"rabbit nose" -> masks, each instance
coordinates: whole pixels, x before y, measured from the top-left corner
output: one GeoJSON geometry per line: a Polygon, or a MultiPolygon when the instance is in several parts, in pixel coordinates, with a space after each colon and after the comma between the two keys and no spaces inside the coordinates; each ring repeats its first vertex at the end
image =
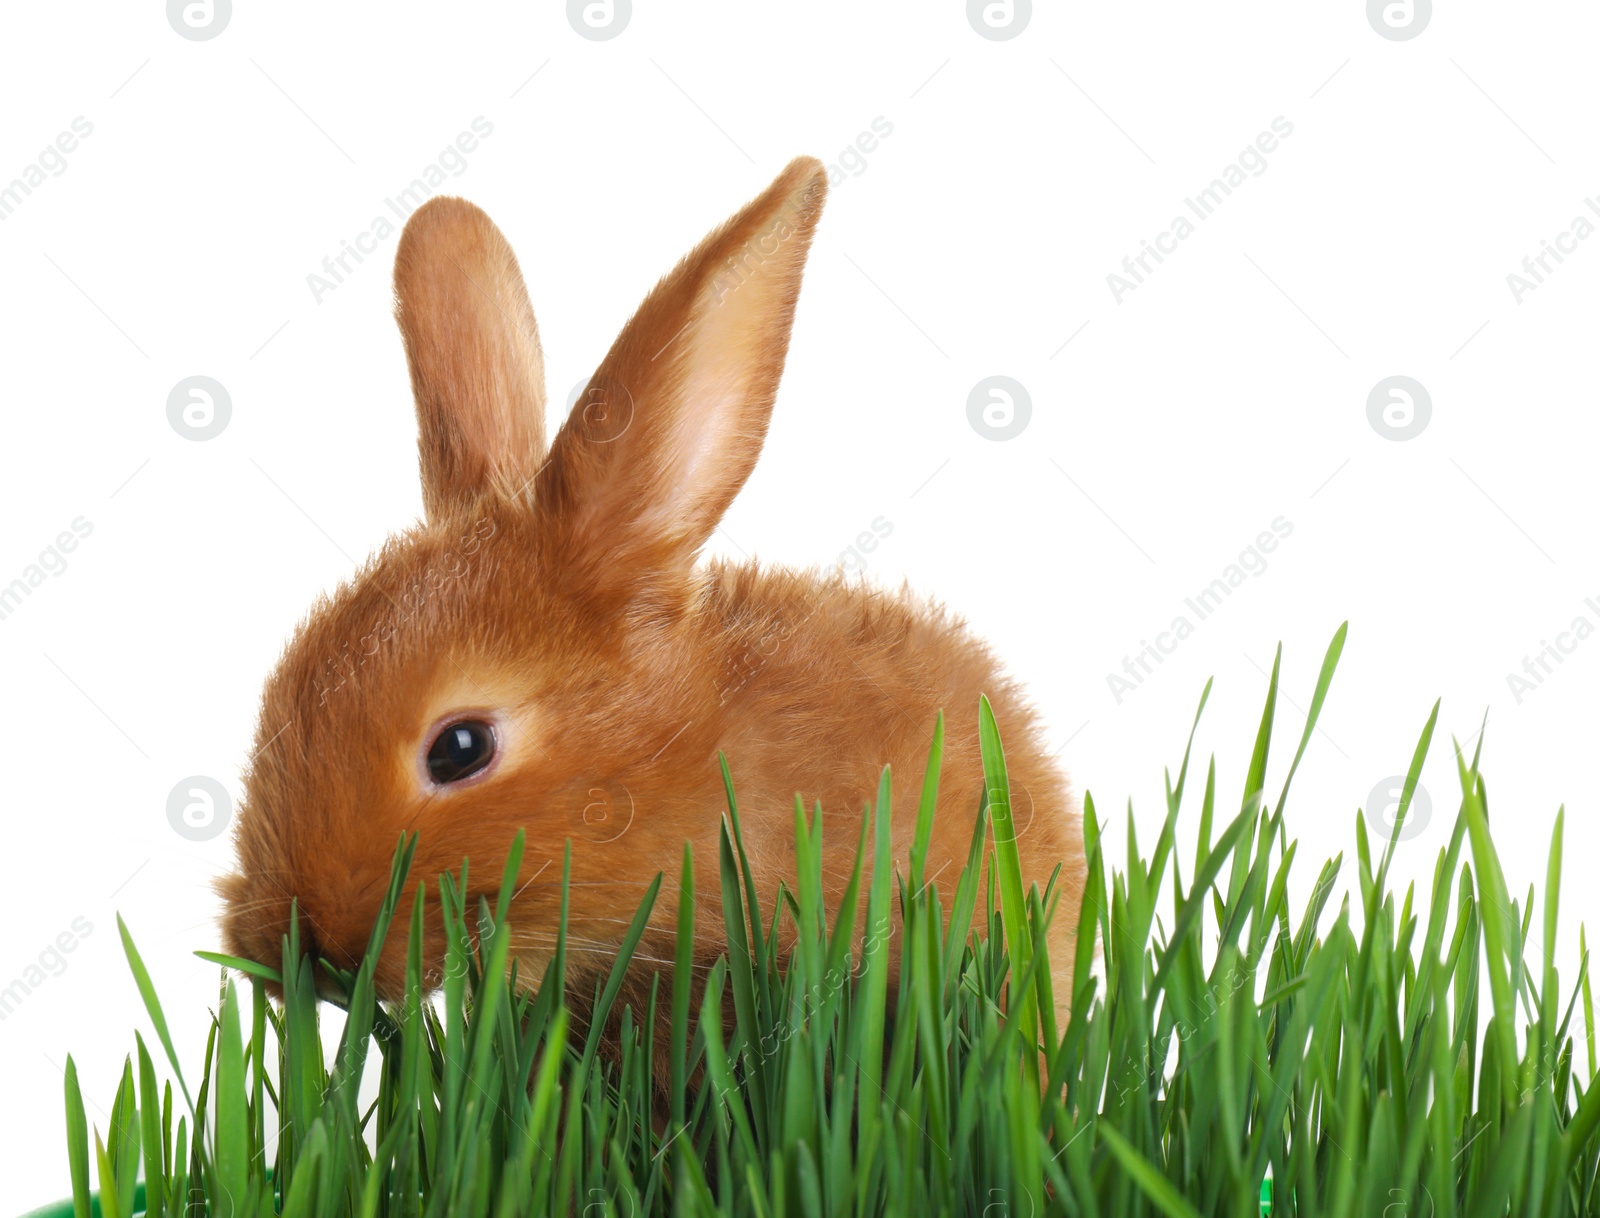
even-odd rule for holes
{"type": "MultiPolygon", "coordinates": [[[[329,964],[338,967],[341,962],[330,957],[322,939],[311,920],[302,912],[299,919],[298,935],[300,952],[307,963],[312,991],[321,998],[343,999],[345,994],[339,982],[322,961],[327,958],[329,964]]],[[[299,961],[293,966],[299,968],[299,961]]]]}

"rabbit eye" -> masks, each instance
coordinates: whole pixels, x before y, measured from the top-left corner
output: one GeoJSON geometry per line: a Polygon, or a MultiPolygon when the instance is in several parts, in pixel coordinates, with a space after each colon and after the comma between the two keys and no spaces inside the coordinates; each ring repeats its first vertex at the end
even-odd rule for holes
{"type": "Polygon", "coordinates": [[[463,720],[448,725],[439,732],[428,751],[426,760],[429,773],[434,782],[441,785],[456,782],[482,770],[494,758],[496,747],[494,732],[489,724],[475,720],[463,720]]]}

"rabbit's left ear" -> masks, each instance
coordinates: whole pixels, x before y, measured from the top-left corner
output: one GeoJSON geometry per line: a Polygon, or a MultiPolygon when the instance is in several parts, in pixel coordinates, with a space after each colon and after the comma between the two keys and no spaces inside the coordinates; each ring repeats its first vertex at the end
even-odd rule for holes
{"type": "Polygon", "coordinates": [[[442,196],[430,199],[409,218],[400,239],[395,266],[396,316],[405,342],[419,426],[419,452],[424,503],[430,521],[468,505],[492,484],[513,493],[528,486],[545,456],[543,359],[535,320],[517,262],[505,238],[482,210],[462,199],[442,196]]]}
{"type": "Polygon", "coordinates": [[[710,235],[656,286],[618,337],[555,439],[536,485],[536,502],[575,575],[592,589],[625,594],[683,576],[753,468],[762,447],[785,358],[803,269],[826,192],[826,168],[814,158],[796,158],[762,194],[710,235]]]}

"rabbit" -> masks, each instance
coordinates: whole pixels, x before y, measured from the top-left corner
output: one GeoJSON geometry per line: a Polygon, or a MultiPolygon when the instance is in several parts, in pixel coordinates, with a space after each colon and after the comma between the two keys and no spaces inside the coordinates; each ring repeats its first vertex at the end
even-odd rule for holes
{"type": "MultiPolygon", "coordinates": [[[[938,712],[947,712],[940,797],[924,874],[949,893],[966,860],[984,785],[976,710],[986,692],[1004,733],[1025,884],[1060,888],[1050,948],[1056,1006],[1068,1012],[1076,919],[1086,874],[1079,811],[1027,701],[984,644],[934,602],[843,575],[695,558],[757,463],[778,389],[804,266],[827,190],[824,164],[802,156],[659,281],[623,329],[552,442],[546,443],[543,355],[524,282],[509,244],[481,209],[457,197],[433,197],[410,215],[395,252],[396,309],[416,404],[424,520],[390,540],[345,584],[310,609],[268,679],[234,830],[237,870],[218,880],[225,951],[275,965],[295,899],[303,948],[345,969],[359,965],[388,884],[392,854],[403,830],[420,834],[406,895],[375,970],[379,997],[403,999],[410,892],[470,857],[468,907],[496,893],[516,830],[526,829],[526,848],[509,916],[519,977],[535,983],[552,959],[559,922],[564,847],[571,842],[567,1001],[581,1021],[650,882],[667,876],[618,1003],[643,1008],[653,976],[670,983],[681,856],[688,840],[700,875],[695,920],[697,978],[727,949],[717,876],[719,831],[727,809],[718,751],[731,768],[746,849],[766,916],[794,862],[794,798],[822,807],[825,895],[831,924],[851,872],[863,811],[887,765],[898,781],[892,814],[893,856],[903,868],[913,840],[921,778],[938,712]]],[[[445,943],[434,894],[424,938],[426,983],[441,985],[445,943]]],[[[654,1061],[667,1068],[663,1018],[654,1061]]],[[[891,968],[896,970],[900,936],[890,929],[891,968]]]]}

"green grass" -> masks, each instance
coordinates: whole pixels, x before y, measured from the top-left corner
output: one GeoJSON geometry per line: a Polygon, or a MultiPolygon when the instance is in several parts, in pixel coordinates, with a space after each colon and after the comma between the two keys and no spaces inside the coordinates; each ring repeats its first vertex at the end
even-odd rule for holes
{"type": "MultiPolygon", "coordinates": [[[[943,725],[934,735],[909,859],[889,856],[890,774],[865,812],[850,895],[832,921],[822,903],[820,817],[795,807],[796,885],[761,905],[745,856],[732,777],[718,859],[682,858],[677,969],[642,1012],[620,1012],[624,1049],[615,1062],[567,1014],[558,984],[530,992],[508,965],[507,911],[522,851],[518,838],[495,905],[465,906],[465,868],[429,892],[450,933],[442,1004],[420,994],[422,902],[400,905],[415,842],[402,840],[374,944],[410,929],[409,996],[401,1005],[375,1002],[369,961],[352,976],[302,957],[292,929],[279,971],[200,953],[255,976],[223,981],[196,1090],[184,1078],[155,991],[125,925],[122,939],[156,1036],[156,1053],[137,1035],[104,1131],[88,1129],[74,1064],[67,1063],[66,1109],[75,1214],[87,1218],[94,1185],[104,1215],[180,1214],[191,1201],[218,1215],[806,1214],[1257,1215],[1269,1175],[1277,1214],[1401,1217],[1600,1213],[1600,1107],[1585,951],[1564,998],[1555,957],[1563,817],[1556,816],[1543,898],[1512,899],[1493,848],[1479,757],[1456,754],[1462,801],[1427,894],[1389,888],[1396,839],[1374,842],[1357,814],[1353,895],[1333,909],[1344,858],[1324,863],[1304,908],[1290,908],[1287,882],[1297,857],[1286,814],[1290,785],[1324,703],[1345,637],[1342,627],[1330,645],[1284,785],[1274,802],[1263,788],[1279,695],[1276,660],[1239,808],[1220,807],[1213,760],[1193,811],[1197,781],[1187,748],[1150,854],[1142,853],[1129,816],[1126,861],[1107,858],[1092,797],[1084,802],[1087,863],[1069,1026],[1056,1029],[1044,930],[1058,893],[1022,888],[998,728],[986,702],[978,709],[989,792],[974,822],[968,866],[948,891],[922,879],[932,817],[972,817],[937,794],[943,725]],[[719,885],[729,942],[695,1010],[688,984],[694,893],[719,885]],[[670,1028],[669,1097],[654,1095],[651,1037],[658,1013],[670,1028]],[[346,995],[343,1012],[316,1001],[313,969],[333,971],[346,995]],[[337,1051],[325,1061],[317,1021],[343,1015],[337,1051]],[[773,949],[781,919],[799,936],[787,963],[773,949]],[[1583,1069],[1574,1061],[1575,1007],[1582,1001],[1583,1069]],[[284,1004],[268,1003],[259,977],[281,980],[284,1004]],[[357,1088],[374,1074],[377,1100],[362,1108],[357,1088]],[[727,993],[737,1016],[726,1030],[715,1018],[727,993]],[[903,947],[897,970],[887,950],[891,929],[903,947]],[[1526,952],[1536,916],[1542,952],[1526,952]],[[177,1083],[158,1080],[157,1055],[177,1083]],[[864,925],[851,917],[866,892],[864,925]]],[[[609,1013],[657,889],[652,888],[596,1001],[609,1013]]],[[[1420,734],[1396,820],[1398,835],[1436,728],[1437,704],[1420,734]]]]}

